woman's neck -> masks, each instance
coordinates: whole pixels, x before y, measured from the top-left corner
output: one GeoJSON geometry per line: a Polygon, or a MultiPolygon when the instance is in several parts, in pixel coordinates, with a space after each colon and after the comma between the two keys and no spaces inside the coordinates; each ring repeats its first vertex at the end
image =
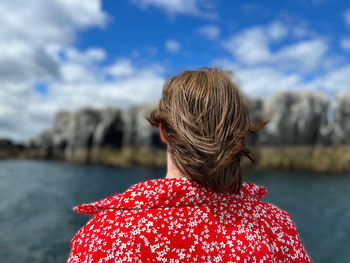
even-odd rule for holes
{"type": "Polygon", "coordinates": [[[171,157],[169,150],[167,150],[167,173],[165,178],[169,178],[167,179],[174,178],[182,178],[186,177],[174,164],[171,157]]]}

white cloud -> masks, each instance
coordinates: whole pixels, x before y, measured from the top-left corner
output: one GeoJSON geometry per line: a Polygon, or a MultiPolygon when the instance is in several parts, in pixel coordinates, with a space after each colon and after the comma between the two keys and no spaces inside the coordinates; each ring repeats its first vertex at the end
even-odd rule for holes
{"type": "Polygon", "coordinates": [[[270,39],[274,40],[278,40],[282,39],[287,36],[288,32],[288,29],[283,23],[279,22],[274,22],[267,26],[267,33],[270,39]]]}
{"type": "Polygon", "coordinates": [[[252,64],[264,62],[270,59],[271,54],[268,45],[269,43],[266,32],[260,27],[254,27],[243,31],[238,34],[233,36],[228,40],[223,43],[223,46],[234,56],[242,62],[248,64],[252,64]]]}
{"type": "Polygon", "coordinates": [[[320,64],[328,49],[328,44],[326,40],[320,37],[306,40],[301,40],[292,44],[283,45],[274,52],[271,48],[272,42],[279,41],[287,36],[288,30],[283,24],[276,22],[265,26],[267,27],[258,26],[246,29],[233,36],[224,42],[223,45],[240,63],[247,65],[256,65],[277,64],[288,69],[310,71],[320,64]]]}
{"type": "MultiPolygon", "coordinates": [[[[103,49],[91,48],[82,53],[72,48],[77,33],[91,27],[103,27],[109,18],[101,8],[101,0],[90,0],[82,2],[78,0],[35,0],[24,3],[20,0],[0,1],[0,9],[2,14],[0,18],[0,80],[1,84],[0,95],[0,137],[6,136],[16,139],[25,138],[38,132],[45,126],[49,125],[57,105],[52,102],[48,103],[45,99],[53,91],[48,87],[48,94],[44,95],[35,91],[35,84],[44,83],[49,86],[54,83],[75,82],[89,77],[94,70],[93,64],[104,59],[105,55],[103,49]],[[60,57],[62,52],[65,52],[65,60],[60,57]]],[[[66,102],[74,92],[72,91],[66,97],[66,102]]]]}
{"type": "Polygon", "coordinates": [[[104,66],[97,66],[92,62],[90,64],[83,61],[89,61],[89,51],[83,52],[76,51],[75,52],[80,53],[77,60],[62,61],[60,67],[61,79],[46,83],[48,90],[47,94],[41,94],[28,89],[34,83],[24,83],[14,88],[10,85],[5,94],[4,89],[0,90],[0,124],[2,128],[0,132],[0,137],[11,137],[12,139],[21,140],[37,134],[44,129],[49,128],[52,124],[55,113],[60,110],[76,110],[83,107],[102,107],[106,106],[119,107],[148,102],[157,102],[160,98],[164,82],[164,72],[161,66],[154,64],[148,65],[144,67],[136,67],[129,59],[121,59],[110,65],[104,66]],[[10,99],[8,96],[11,88],[11,94],[10,99]],[[87,58],[81,58],[85,54],[87,58]]]}
{"type": "Polygon", "coordinates": [[[87,68],[80,64],[74,63],[68,63],[66,64],[61,66],[60,70],[62,78],[64,81],[75,82],[79,82],[88,80],[89,78],[92,79],[92,77],[87,69],[87,68]]]}
{"type": "Polygon", "coordinates": [[[323,90],[327,92],[333,96],[338,92],[341,91],[349,91],[350,89],[349,79],[350,71],[350,64],[345,64],[345,65],[335,68],[324,75],[319,77],[312,82],[308,84],[308,87],[314,89],[319,89],[323,90]]]}
{"type": "Polygon", "coordinates": [[[317,35],[315,32],[309,29],[304,25],[294,25],[291,29],[292,36],[296,38],[314,37],[317,35]]]}
{"type": "Polygon", "coordinates": [[[130,60],[126,59],[123,59],[108,67],[106,70],[107,73],[112,75],[113,76],[117,77],[130,76],[134,74],[135,74],[135,70],[130,60]]]}
{"type": "Polygon", "coordinates": [[[29,3],[23,4],[22,0],[14,0],[12,1],[0,1],[0,8],[1,12],[0,21],[0,78],[2,82],[7,81],[13,82],[27,80],[32,80],[50,77],[58,77],[59,69],[57,51],[69,45],[74,41],[77,32],[93,26],[101,27],[105,25],[108,19],[107,15],[101,10],[101,0],[96,0],[82,1],[76,0],[55,0],[51,1],[41,0],[34,0],[29,3]]]}
{"type": "MultiPolygon", "coordinates": [[[[277,92],[288,90],[317,90],[325,93],[332,98],[340,91],[345,90],[349,90],[348,77],[350,73],[350,65],[343,55],[334,56],[328,53],[329,46],[328,39],[317,35],[308,30],[304,32],[307,38],[295,40],[295,32],[289,28],[285,30],[277,29],[276,25],[271,24],[266,26],[258,26],[246,29],[234,35],[224,43],[224,47],[233,55],[232,59],[217,59],[213,61],[213,65],[222,69],[233,71],[236,80],[241,87],[244,93],[252,97],[270,97],[277,92]],[[278,46],[270,47],[278,40],[278,46]],[[288,41],[279,41],[284,38],[288,41]],[[272,30],[276,33],[271,34],[272,30]]],[[[343,48],[346,47],[345,39],[343,39],[343,48]]]]}
{"type": "Polygon", "coordinates": [[[178,14],[196,16],[211,19],[217,18],[217,14],[213,11],[213,7],[208,0],[203,0],[132,0],[130,1],[140,8],[144,9],[152,6],[160,9],[167,13],[168,15],[173,16],[178,14]]]}
{"type": "Polygon", "coordinates": [[[154,101],[160,98],[162,87],[164,81],[163,74],[163,69],[157,65],[147,65],[147,67],[135,67],[131,61],[127,59],[121,59],[110,65],[104,67],[100,67],[98,71],[92,71],[88,68],[84,68],[89,74],[85,78],[78,82],[72,81],[69,79],[63,82],[56,82],[50,88],[50,93],[46,96],[45,100],[47,104],[55,105],[56,109],[61,108],[75,109],[87,106],[103,107],[107,105],[111,106],[122,107],[135,103],[154,101]]]}
{"type": "Polygon", "coordinates": [[[296,90],[300,89],[301,83],[301,77],[294,73],[285,74],[272,68],[264,67],[260,67],[253,69],[242,69],[237,72],[238,79],[242,82],[242,84],[249,95],[256,97],[256,96],[265,97],[273,94],[279,91],[286,90],[296,90]]]}
{"type": "Polygon", "coordinates": [[[213,61],[213,65],[224,70],[231,70],[234,74],[234,79],[242,90],[245,95],[252,97],[268,98],[274,95],[278,92],[285,91],[295,91],[310,90],[323,92],[331,98],[334,98],[337,93],[341,91],[346,91],[350,90],[348,78],[350,74],[350,64],[347,64],[334,68],[325,74],[316,75],[315,77],[310,80],[306,80],[307,76],[300,72],[291,72],[285,71],[277,66],[262,66],[252,67],[239,65],[227,59],[222,60],[218,59],[218,60],[213,61]]]}
{"type": "Polygon", "coordinates": [[[81,51],[71,47],[60,50],[60,53],[64,55],[64,59],[58,64],[60,65],[59,70],[60,79],[63,81],[77,82],[86,81],[89,79],[93,79],[95,77],[90,73],[99,71],[98,63],[103,61],[107,56],[104,50],[100,48],[89,48],[85,51],[81,51]]]}
{"type": "Polygon", "coordinates": [[[58,65],[56,59],[49,54],[46,46],[36,46],[31,43],[23,42],[18,39],[4,39],[0,38],[0,78],[1,82],[11,82],[16,83],[23,80],[30,80],[52,76],[58,76],[58,65]]]}
{"type": "Polygon", "coordinates": [[[287,46],[283,48],[271,57],[272,62],[284,63],[284,65],[288,67],[295,68],[300,67],[307,70],[313,69],[318,66],[321,61],[322,57],[327,53],[328,47],[327,43],[324,39],[316,38],[316,39],[300,41],[294,44],[287,46]]]}
{"type": "Polygon", "coordinates": [[[349,9],[345,12],[344,17],[345,22],[350,28],[350,9],[349,9]]]}
{"type": "Polygon", "coordinates": [[[20,0],[15,0],[11,1],[0,1],[0,9],[2,14],[0,17],[0,40],[17,39],[39,45],[50,43],[66,43],[74,40],[76,32],[94,26],[102,27],[106,24],[108,17],[101,9],[101,0],[89,0],[85,1],[73,0],[54,0],[50,1],[42,0],[33,0],[25,4],[20,0]]]}
{"type": "Polygon", "coordinates": [[[181,46],[181,43],[175,40],[168,40],[167,42],[166,40],[165,47],[169,52],[176,53],[180,50],[181,46]]]}
{"type": "Polygon", "coordinates": [[[220,68],[224,70],[231,70],[234,74],[234,79],[241,88],[245,95],[252,97],[262,97],[266,98],[271,96],[280,91],[289,90],[300,90],[306,87],[303,83],[303,78],[302,74],[296,73],[285,72],[281,69],[269,66],[258,66],[254,67],[248,66],[243,66],[226,59],[222,60],[218,59],[218,60],[213,61],[213,65],[220,68]]]}
{"type": "Polygon", "coordinates": [[[197,29],[197,33],[198,33],[204,36],[209,39],[215,39],[219,36],[220,32],[220,28],[216,26],[212,25],[205,25],[207,26],[203,26],[197,29]]]}
{"type": "Polygon", "coordinates": [[[55,113],[59,110],[74,110],[87,106],[98,107],[109,106],[122,107],[132,104],[159,100],[164,81],[164,73],[162,67],[156,64],[137,66],[129,59],[120,59],[112,63],[106,64],[106,50],[96,47],[91,47],[81,50],[74,47],[74,41],[79,31],[95,26],[100,27],[104,26],[107,20],[107,16],[101,8],[101,0],[87,0],[82,2],[78,0],[33,0],[24,5],[21,0],[0,2],[0,10],[4,13],[0,18],[0,80],[1,84],[0,95],[0,137],[7,137],[17,140],[22,140],[35,135],[44,129],[51,128],[55,113]],[[43,90],[39,93],[36,88],[39,82],[43,90]]]}
{"type": "Polygon", "coordinates": [[[90,64],[90,63],[102,61],[106,58],[106,54],[104,50],[100,48],[90,47],[85,52],[78,50],[74,48],[66,48],[64,52],[67,58],[67,60],[86,64],[90,64]]]}
{"type": "Polygon", "coordinates": [[[341,47],[345,50],[350,51],[350,37],[347,37],[342,39],[340,45],[341,43],[341,47]]]}

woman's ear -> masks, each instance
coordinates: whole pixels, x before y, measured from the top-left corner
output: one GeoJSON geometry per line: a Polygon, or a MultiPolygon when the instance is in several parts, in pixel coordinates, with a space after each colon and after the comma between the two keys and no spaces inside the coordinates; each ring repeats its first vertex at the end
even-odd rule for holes
{"type": "Polygon", "coordinates": [[[164,129],[162,123],[160,123],[159,126],[160,135],[162,142],[166,143],[169,141],[167,141],[164,133],[164,129]]]}

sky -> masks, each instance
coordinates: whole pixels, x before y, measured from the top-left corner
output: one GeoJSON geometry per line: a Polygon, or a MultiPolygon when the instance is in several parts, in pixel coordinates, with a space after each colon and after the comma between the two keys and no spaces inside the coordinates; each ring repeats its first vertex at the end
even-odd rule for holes
{"type": "Polygon", "coordinates": [[[145,103],[159,103],[164,81],[184,70],[207,66],[233,71],[234,80],[248,97],[271,98],[277,93],[289,90],[296,91],[308,90],[324,93],[333,101],[336,95],[350,89],[350,2],[343,0],[271,0],[259,1],[199,0],[53,0],[2,0],[0,7],[0,138],[8,138],[18,142],[24,141],[51,127],[56,112],[64,110],[72,111],[85,107],[101,108],[108,106],[124,108],[130,105],[145,103]]]}

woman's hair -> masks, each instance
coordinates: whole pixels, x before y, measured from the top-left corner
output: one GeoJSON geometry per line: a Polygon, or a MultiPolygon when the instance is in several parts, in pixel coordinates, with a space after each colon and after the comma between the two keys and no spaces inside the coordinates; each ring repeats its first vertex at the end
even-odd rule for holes
{"type": "Polygon", "coordinates": [[[240,160],[243,155],[248,157],[254,163],[250,150],[246,149],[245,142],[247,136],[261,129],[267,122],[255,126],[249,118],[246,100],[228,75],[222,71],[209,68],[202,68],[192,71],[185,71],[179,75],[172,78],[165,83],[160,101],[157,109],[151,113],[147,119],[152,126],[158,127],[161,122],[168,145],[168,149],[175,165],[181,172],[202,185],[206,186],[217,192],[239,193],[241,187],[242,179],[240,160]]]}

